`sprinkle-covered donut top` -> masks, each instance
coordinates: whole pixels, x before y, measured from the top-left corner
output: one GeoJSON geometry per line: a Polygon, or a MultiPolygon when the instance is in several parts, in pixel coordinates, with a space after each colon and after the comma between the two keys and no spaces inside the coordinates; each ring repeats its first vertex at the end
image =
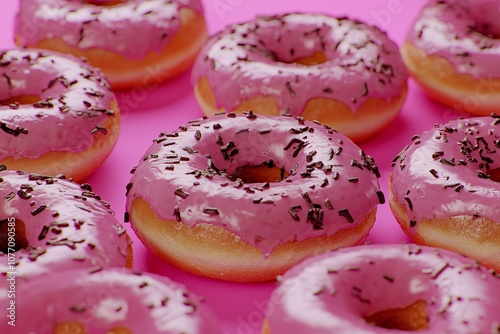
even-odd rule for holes
{"type": "Polygon", "coordinates": [[[280,110],[298,116],[304,108],[308,100],[315,97],[339,100],[355,111],[370,97],[387,99],[400,96],[407,79],[407,73],[396,44],[389,40],[387,35],[374,26],[369,26],[361,22],[344,18],[336,18],[318,14],[289,14],[280,16],[265,17],[261,16],[252,22],[230,25],[210,39],[202,50],[193,68],[193,85],[202,77],[207,78],[213,90],[217,103],[228,110],[233,110],[243,101],[256,96],[273,96],[277,98],[280,110]],[[324,53],[327,62],[308,66],[294,63],[296,59],[310,56],[319,52],[324,53]]]}
{"type": "Polygon", "coordinates": [[[17,158],[25,157],[35,159],[48,152],[59,151],[79,152],[91,148],[95,134],[105,134],[109,131],[103,126],[108,117],[118,117],[112,108],[115,98],[101,72],[80,60],[73,57],[52,52],[29,49],[25,50],[12,50],[0,52],[0,102],[22,96],[36,96],[40,100],[32,104],[20,104],[15,102],[5,106],[0,105],[0,160],[10,157],[17,158]]]}
{"type": "Polygon", "coordinates": [[[398,202],[406,207],[410,220],[410,227],[422,219],[436,219],[463,215],[483,217],[495,222],[500,222],[500,185],[498,178],[494,171],[500,169],[500,116],[492,116],[450,121],[424,133],[413,137],[413,143],[405,148],[393,161],[392,186],[393,193],[398,202]]]}
{"type": "MultiPolygon", "coordinates": [[[[310,259],[297,266],[284,275],[279,286],[270,299],[268,319],[273,334],[332,333],[409,333],[405,330],[382,328],[370,323],[370,316],[385,310],[393,310],[407,307],[417,302],[425,302],[424,320],[428,325],[420,331],[427,333],[498,333],[500,329],[500,275],[489,271],[472,260],[446,250],[422,246],[402,245],[367,245],[345,248],[310,259]]],[[[416,321],[417,313],[406,317],[407,322],[416,321]]]]}
{"type": "MultiPolygon", "coordinates": [[[[107,268],[99,271],[79,269],[65,272],[63,278],[59,275],[55,274],[33,279],[18,289],[16,306],[18,311],[15,328],[21,333],[54,333],[54,325],[71,322],[74,326],[66,325],[75,328],[76,324],[83,325],[86,333],[97,333],[198,334],[223,334],[220,324],[213,312],[201,297],[190,292],[182,285],[173,281],[166,277],[118,268],[107,268]]],[[[11,332],[12,327],[8,326],[7,321],[2,321],[0,329],[4,333],[11,332]]],[[[7,307],[8,299],[0,299],[0,305],[7,307]]]]}
{"type": "Polygon", "coordinates": [[[59,38],[66,44],[83,49],[91,49],[98,48],[113,51],[129,58],[144,58],[147,53],[151,51],[160,52],[181,26],[179,9],[187,7],[199,13],[203,12],[200,0],[130,0],[111,6],[100,6],[73,0],[22,0],[19,14],[16,21],[15,34],[20,39],[21,45],[35,45],[43,40],[59,38]]]}
{"type": "Polygon", "coordinates": [[[221,226],[269,254],[277,246],[288,241],[300,241],[315,236],[332,235],[339,230],[358,225],[384,198],[377,181],[379,173],[374,161],[349,139],[325,126],[305,121],[301,118],[257,116],[250,112],[244,115],[231,113],[193,121],[171,133],[162,133],[146,153],[137,167],[132,170],[133,176],[128,187],[127,211],[131,208],[134,199],[140,197],[147,201],[156,215],[165,220],[177,220],[189,226],[205,223],[221,226]],[[263,166],[281,168],[281,177],[279,182],[244,182],[238,175],[238,170],[246,166],[263,166]]]}
{"type": "Polygon", "coordinates": [[[125,231],[116,220],[112,211],[107,203],[94,193],[88,184],[79,185],[57,177],[51,177],[38,174],[4,170],[4,166],[0,166],[0,228],[2,229],[0,259],[0,277],[6,276],[8,272],[15,272],[19,283],[21,278],[28,278],[36,275],[82,267],[96,269],[107,266],[125,266],[129,251],[129,240],[125,231]],[[14,253],[15,264],[9,260],[14,253]]]}
{"type": "Polygon", "coordinates": [[[475,78],[500,78],[500,69],[498,65],[500,57],[500,5],[498,1],[482,0],[477,1],[467,0],[447,0],[443,1],[431,0],[427,6],[421,12],[407,38],[410,42],[430,55],[437,55],[450,61],[458,73],[469,74],[475,78]]]}

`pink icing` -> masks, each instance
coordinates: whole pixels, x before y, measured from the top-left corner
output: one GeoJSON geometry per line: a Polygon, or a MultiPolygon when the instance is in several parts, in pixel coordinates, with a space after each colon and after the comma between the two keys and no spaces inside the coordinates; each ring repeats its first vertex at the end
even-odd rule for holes
{"type": "MultiPolygon", "coordinates": [[[[223,334],[222,329],[212,310],[204,303],[202,298],[189,292],[184,286],[162,276],[137,272],[119,268],[110,268],[97,272],[81,269],[66,271],[62,280],[58,273],[34,279],[17,290],[16,307],[17,312],[16,327],[10,327],[5,319],[0,324],[0,332],[5,333],[52,333],[55,323],[73,320],[85,324],[88,333],[110,333],[114,327],[127,327],[131,333],[166,334],[223,334]]],[[[0,298],[0,304],[4,313],[10,301],[6,298],[0,298]]]]}
{"type": "Polygon", "coordinates": [[[310,14],[289,14],[284,16],[258,17],[255,21],[230,26],[212,37],[201,51],[193,67],[192,81],[195,85],[202,76],[207,78],[213,90],[218,106],[231,111],[243,101],[256,96],[272,96],[276,98],[282,113],[288,112],[297,117],[301,113],[309,99],[321,97],[340,101],[355,111],[369,98],[385,98],[398,97],[406,83],[407,73],[396,44],[389,40],[385,34],[377,28],[354,20],[310,14]],[[322,64],[308,66],[292,63],[297,58],[308,56],[320,51],[324,52],[329,61],[322,64]]]}
{"type": "Polygon", "coordinates": [[[397,201],[405,207],[410,219],[417,222],[422,219],[437,219],[465,215],[475,215],[487,218],[494,222],[500,223],[500,183],[487,178],[488,170],[500,168],[500,135],[498,131],[500,124],[498,116],[494,117],[479,117],[448,122],[413,138],[414,142],[395,159],[392,177],[392,186],[394,195],[397,201]]]}
{"type": "Polygon", "coordinates": [[[267,316],[272,334],[285,333],[291,334],[314,333],[358,333],[408,333],[408,331],[381,328],[367,323],[363,318],[383,310],[406,307],[420,300],[426,300],[429,328],[418,333],[498,333],[500,327],[500,276],[493,274],[473,261],[452,252],[435,248],[412,245],[365,245],[347,248],[307,260],[284,275],[279,286],[274,292],[270,299],[267,316]]]}
{"type": "MultiPolygon", "coordinates": [[[[5,277],[15,276],[17,284],[34,276],[76,268],[86,268],[110,266],[125,266],[127,253],[128,239],[124,229],[120,226],[108,204],[99,198],[88,185],[80,185],[62,179],[13,171],[0,171],[0,219],[4,225],[10,218],[23,221],[26,228],[26,236],[29,246],[14,253],[16,263],[13,269],[8,262],[8,256],[0,252],[0,276],[3,278],[0,283],[0,296],[4,295],[3,287],[8,283],[5,277]]],[[[19,234],[16,240],[20,240],[19,234]]]]}
{"type": "Polygon", "coordinates": [[[450,0],[442,1],[432,0],[422,11],[406,38],[418,48],[424,50],[427,54],[440,56],[450,61],[458,73],[468,74],[475,78],[500,78],[500,69],[498,65],[500,57],[500,3],[496,0],[450,0]]]}
{"type": "Polygon", "coordinates": [[[48,152],[59,151],[80,152],[92,147],[95,133],[107,133],[106,129],[102,127],[105,121],[110,117],[116,117],[110,108],[111,101],[116,100],[100,71],[73,57],[52,52],[30,49],[25,50],[12,50],[0,52],[0,101],[21,95],[35,95],[40,97],[41,102],[31,105],[20,105],[0,106],[0,133],[0,160],[10,157],[17,158],[37,158],[48,152]]]}
{"type": "Polygon", "coordinates": [[[162,134],[149,149],[137,167],[128,187],[127,211],[136,197],[140,197],[146,200],[158,216],[166,220],[177,220],[189,226],[205,223],[221,226],[262,250],[266,256],[277,246],[285,242],[324,235],[331,235],[341,229],[357,226],[384,198],[377,181],[378,170],[371,158],[365,155],[351,140],[327,127],[289,117],[276,117],[256,116],[250,113],[245,115],[226,114],[193,121],[173,133],[162,134]],[[269,160],[291,174],[285,181],[271,183],[245,183],[227,178],[239,167],[250,165],[259,165],[269,160]]]}
{"type": "Polygon", "coordinates": [[[147,53],[151,51],[161,52],[168,42],[178,30],[181,24],[179,13],[180,9],[186,7],[200,13],[204,12],[200,0],[129,0],[117,5],[106,7],[88,4],[83,1],[61,0],[22,0],[19,13],[16,20],[15,35],[19,37],[23,46],[33,46],[46,39],[61,38],[66,44],[85,50],[95,48],[110,50],[132,59],[144,58],[147,53]]]}

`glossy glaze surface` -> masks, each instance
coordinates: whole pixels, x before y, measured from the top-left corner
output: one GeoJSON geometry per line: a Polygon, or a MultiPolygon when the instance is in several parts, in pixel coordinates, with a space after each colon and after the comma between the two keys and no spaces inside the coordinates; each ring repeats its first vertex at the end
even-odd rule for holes
{"type": "MultiPolygon", "coordinates": [[[[109,157],[93,175],[85,181],[92,184],[94,190],[109,202],[120,221],[125,209],[125,185],[131,180],[130,170],[151,145],[151,140],[161,132],[175,131],[178,126],[203,115],[193,95],[188,71],[169,82],[140,90],[117,92],[122,114],[122,132],[115,148],[109,157]]],[[[403,42],[413,20],[427,0],[402,1],[366,0],[334,1],[331,5],[323,0],[254,0],[250,1],[236,0],[203,0],[209,33],[215,34],[228,24],[253,20],[258,15],[273,15],[291,12],[316,12],[340,17],[346,15],[379,26],[400,46],[403,42]]],[[[276,286],[275,282],[259,284],[242,284],[218,281],[189,274],[166,263],[145,248],[136,237],[129,224],[123,224],[134,241],[134,268],[167,276],[184,283],[191,290],[206,297],[206,302],[214,308],[223,321],[225,331],[229,334],[260,334],[264,310],[271,292],[276,286]]],[[[432,128],[433,124],[457,118],[459,114],[429,100],[410,78],[407,101],[393,123],[380,135],[360,145],[367,153],[374,157],[381,172],[380,187],[388,197],[388,186],[392,160],[410,140],[411,136],[432,128]]],[[[397,243],[408,239],[402,231],[386,203],[378,206],[376,221],[367,240],[376,243],[397,243]]],[[[14,47],[13,38],[14,19],[19,7],[19,0],[3,1],[0,13],[0,27],[4,34],[0,36],[0,44],[4,49],[14,47]]]]}
{"type": "MultiPolygon", "coordinates": [[[[84,324],[88,333],[107,333],[118,332],[122,333],[177,334],[219,334],[223,333],[219,322],[201,297],[191,293],[182,285],[172,281],[167,277],[122,269],[108,269],[102,271],[79,269],[65,272],[63,280],[56,274],[34,279],[19,289],[17,309],[19,313],[16,327],[10,327],[5,320],[0,325],[0,330],[5,333],[51,333],[55,323],[73,321],[84,324]]],[[[0,297],[0,305],[7,307],[8,300],[0,297]]]]}
{"type": "Polygon", "coordinates": [[[314,123],[288,117],[257,116],[251,113],[244,115],[227,114],[193,121],[181,127],[175,132],[162,134],[143,156],[128,186],[127,210],[131,208],[133,200],[138,196],[150,203],[153,211],[162,219],[180,221],[190,227],[202,222],[221,226],[259,248],[267,255],[277,246],[287,241],[300,240],[321,235],[331,235],[340,229],[356,226],[384,199],[377,181],[378,169],[372,159],[346,137],[328,128],[314,123]],[[256,166],[263,164],[280,167],[290,175],[285,180],[277,182],[246,183],[233,177],[239,167],[256,166]]]}
{"type": "Polygon", "coordinates": [[[425,300],[429,326],[417,333],[498,333],[500,321],[500,278],[491,274],[486,268],[477,266],[474,261],[448,251],[427,247],[399,244],[401,245],[367,245],[346,248],[308,260],[285,274],[279,286],[270,298],[271,303],[268,307],[267,317],[272,334],[285,333],[295,334],[310,333],[408,333],[408,331],[382,328],[367,323],[363,318],[383,310],[406,307],[420,300],[425,300]]]}
{"type": "Polygon", "coordinates": [[[12,245],[6,254],[0,253],[0,290],[0,296],[4,297],[8,277],[14,277],[16,285],[20,286],[26,280],[39,275],[63,271],[75,268],[99,268],[109,266],[125,266],[130,246],[126,231],[118,222],[108,204],[92,191],[89,185],[81,185],[56,177],[48,177],[37,174],[25,174],[21,172],[1,170],[0,175],[0,218],[2,230],[2,247],[10,240],[3,237],[10,235],[15,242],[20,243],[24,236],[29,244],[13,254],[12,245]],[[25,234],[18,226],[14,232],[10,228],[9,222],[14,220],[18,221],[25,226],[25,234]]]}
{"type": "Polygon", "coordinates": [[[405,207],[410,220],[417,221],[424,219],[438,219],[463,215],[484,217],[494,222],[500,222],[500,183],[493,180],[489,177],[489,170],[500,169],[500,118],[496,117],[479,117],[453,121],[438,126],[425,132],[421,136],[413,136],[413,143],[406,148],[394,159],[392,177],[392,187],[396,200],[405,207]]]}
{"type": "Polygon", "coordinates": [[[450,61],[457,73],[468,74],[475,78],[500,78],[500,69],[498,65],[500,57],[500,5],[498,1],[492,0],[449,0],[443,1],[431,0],[422,10],[408,34],[407,39],[418,48],[431,55],[438,55],[450,61]]]}
{"type": "Polygon", "coordinates": [[[19,13],[16,21],[15,33],[23,46],[32,46],[46,39],[60,38],[64,43],[84,50],[97,48],[113,51],[132,59],[143,58],[150,51],[160,52],[179,29],[181,25],[179,10],[185,7],[201,13],[202,7],[199,0],[130,0],[111,6],[101,6],[73,0],[22,0],[19,13]]]}
{"type": "Polygon", "coordinates": [[[193,68],[192,83],[196,85],[201,77],[207,78],[214,93],[218,106],[232,110],[245,100],[257,96],[271,96],[276,98],[281,113],[289,113],[295,116],[299,116],[306,104],[311,98],[326,98],[340,101],[349,107],[354,113],[369,97],[384,98],[398,97],[406,83],[407,73],[395,43],[389,40],[385,33],[373,26],[369,26],[359,21],[316,14],[289,14],[273,16],[260,16],[254,21],[241,24],[230,25],[212,37],[201,51],[193,68]],[[316,53],[324,53],[328,62],[307,66],[295,63],[296,59],[311,56],[316,53]]]}
{"type": "Polygon", "coordinates": [[[0,105],[0,160],[10,157],[15,158],[30,158],[35,159],[49,152],[81,152],[91,147],[96,133],[105,134],[109,131],[103,125],[109,117],[118,117],[112,109],[112,101],[115,101],[115,96],[111,91],[105,78],[99,70],[74,57],[52,52],[33,49],[14,49],[0,52],[0,101],[27,95],[39,97],[39,101],[32,104],[20,104],[16,102],[6,105],[0,105]]]}

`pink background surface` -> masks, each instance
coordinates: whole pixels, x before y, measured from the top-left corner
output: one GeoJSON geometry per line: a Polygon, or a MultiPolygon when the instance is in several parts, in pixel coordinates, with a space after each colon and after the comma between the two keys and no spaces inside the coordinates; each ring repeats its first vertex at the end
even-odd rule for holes
{"type": "MultiPolygon", "coordinates": [[[[137,163],[152,141],[160,132],[171,131],[187,121],[203,116],[194,99],[189,71],[180,76],[151,90],[141,87],[117,93],[122,113],[122,132],[118,143],[109,159],[87,180],[100,195],[111,204],[119,220],[123,217],[125,202],[125,186],[129,181],[131,168],[137,163]]],[[[332,0],[203,0],[210,33],[214,33],[229,23],[251,20],[256,14],[272,14],[290,12],[318,12],[360,19],[378,26],[388,32],[389,37],[401,45],[412,21],[425,1],[421,0],[352,0],[348,1],[332,0]]],[[[140,269],[168,276],[184,284],[193,291],[206,297],[207,303],[213,307],[223,321],[226,333],[239,334],[259,333],[265,305],[274,286],[273,282],[254,284],[228,283],[190,275],[164,263],[148,251],[126,226],[134,240],[134,267],[140,269]]],[[[391,160],[410,140],[412,136],[432,127],[434,123],[458,117],[457,113],[428,99],[414,82],[410,79],[408,97],[401,113],[392,125],[374,139],[361,144],[362,148],[375,159],[382,173],[379,183],[388,198],[388,182],[391,160]]],[[[389,209],[388,204],[379,206],[376,223],[368,239],[374,243],[397,243],[406,239],[389,209]]],[[[13,48],[13,22],[19,1],[2,0],[0,4],[0,49],[13,48]]]]}

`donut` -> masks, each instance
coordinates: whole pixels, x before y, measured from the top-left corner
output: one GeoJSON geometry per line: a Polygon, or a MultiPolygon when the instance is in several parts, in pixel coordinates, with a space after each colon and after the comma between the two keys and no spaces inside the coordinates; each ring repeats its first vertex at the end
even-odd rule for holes
{"type": "Polygon", "coordinates": [[[500,271],[500,116],[493,116],[454,120],[437,126],[419,136],[414,136],[411,145],[406,146],[400,154],[395,157],[390,182],[390,206],[396,218],[405,232],[415,243],[450,249],[476,259],[491,268],[500,271]]]}
{"type": "Polygon", "coordinates": [[[313,333],[321,334],[332,333],[349,333],[364,334],[420,332],[425,333],[452,333],[459,334],[482,333],[499,333],[500,326],[500,275],[489,271],[472,260],[447,250],[411,244],[387,245],[366,245],[346,248],[307,260],[285,274],[269,299],[262,334],[288,333],[292,334],[313,333]]]}
{"type": "Polygon", "coordinates": [[[373,159],[346,137],[325,126],[290,117],[257,115],[250,112],[243,114],[228,113],[192,121],[173,132],[160,134],[133,170],[133,175],[127,187],[126,211],[134,231],[147,248],[164,260],[182,269],[195,274],[230,281],[270,281],[304,258],[340,247],[362,243],[366,238],[374,222],[377,205],[385,201],[377,180],[379,173],[373,159]]]}
{"type": "Polygon", "coordinates": [[[318,14],[287,14],[268,17],[259,16],[253,22],[231,25],[211,37],[198,56],[192,69],[192,82],[195,87],[195,94],[201,108],[206,115],[222,112],[240,112],[248,110],[263,114],[300,116],[311,121],[315,120],[332,127],[356,141],[368,139],[380,131],[392,121],[400,110],[405,99],[407,90],[407,73],[396,44],[389,40],[385,33],[373,26],[345,18],[336,18],[318,14]]]}
{"type": "Polygon", "coordinates": [[[207,30],[200,0],[111,0],[89,1],[57,0],[21,0],[15,26],[15,43],[20,46],[48,49],[85,57],[95,66],[103,70],[113,89],[123,89],[137,87],[152,89],[161,82],[181,73],[191,66],[196,56],[207,37],[207,30]]]}
{"type": "Polygon", "coordinates": [[[426,94],[435,100],[447,106],[473,115],[486,116],[493,112],[497,112],[500,104],[500,70],[497,65],[500,61],[500,18],[499,5],[497,1],[482,0],[477,1],[465,0],[449,0],[441,1],[431,0],[422,10],[408,34],[401,51],[403,59],[410,73],[426,94]]]}
{"type": "Polygon", "coordinates": [[[109,266],[132,266],[132,254],[131,243],[124,228],[117,222],[109,205],[93,192],[89,184],[80,185],[61,178],[17,171],[5,170],[5,166],[0,166],[0,278],[0,296],[8,279],[14,277],[17,286],[30,278],[55,272],[60,276],[62,271],[78,268],[96,269],[109,266]]]}
{"type": "Polygon", "coordinates": [[[49,175],[63,174],[77,181],[81,181],[97,169],[110,154],[118,138],[120,127],[119,109],[115,98],[101,72],[82,61],[73,57],[57,53],[32,49],[0,51],[0,164],[7,165],[9,169],[26,171],[49,175]]]}
{"type": "MultiPolygon", "coordinates": [[[[161,333],[170,334],[176,333],[193,334],[222,334],[221,325],[211,309],[202,298],[190,292],[182,285],[162,276],[119,268],[106,268],[99,271],[81,268],[66,271],[62,280],[60,275],[53,273],[44,277],[37,277],[20,287],[16,293],[15,329],[20,333],[51,333],[56,334],[79,333],[118,333],[123,334],[140,333],[157,334],[161,333]]],[[[3,333],[11,333],[12,327],[9,318],[1,322],[0,328],[3,333]]],[[[6,297],[0,299],[1,308],[8,311],[9,301],[6,297]]]]}

